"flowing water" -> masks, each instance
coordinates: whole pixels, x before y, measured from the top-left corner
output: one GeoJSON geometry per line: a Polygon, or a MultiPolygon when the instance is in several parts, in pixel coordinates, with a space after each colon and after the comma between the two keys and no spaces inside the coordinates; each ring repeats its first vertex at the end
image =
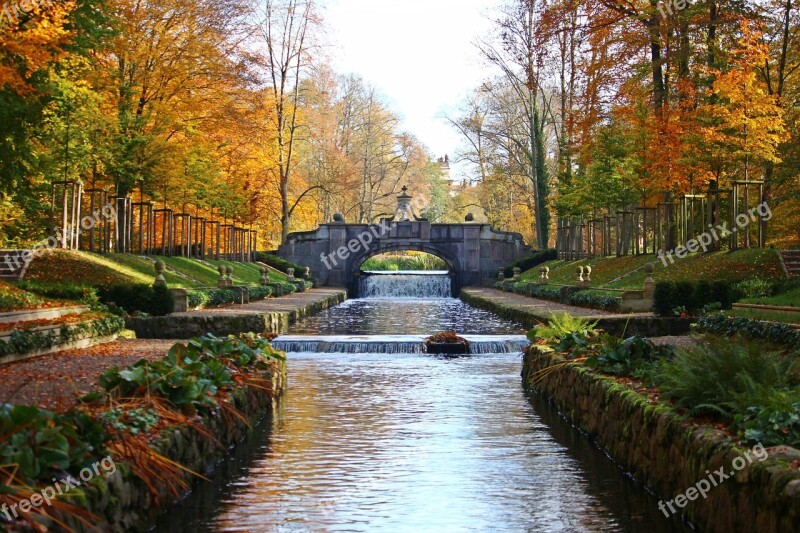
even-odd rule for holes
{"type": "Polygon", "coordinates": [[[361,276],[359,282],[359,295],[363,298],[381,297],[402,298],[446,298],[451,296],[451,281],[448,271],[404,271],[384,272],[364,271],[361,276]]]}
{"type": "Polygon", "coordinates": [[[291,336],[275,339],[290,348],[311,350],[288,353],[288,389],[277,412],[218,470],[215,483],[198,482],[192,495],[159,524],[158,531],[647,531],[653,533],[684,530],[679,521],[665,519],[654,500],[542,401],[528,399],[521,390],[521,353],[487,353],[447,358],[414,351],[421,336],[451,328],[482,343],[520,340],[520,326],[448,298],[422,300],[381,298],[353,300],[295,326],[291,336]],[[417,337],[396,341],[410,344],[391,353],[365,353],[383,338],[390,345],[397,334],[417,337]],[[349,342],[331,335],[370,336],[366,341],[352,340],[363,349],[324,348],[349,342]]]}

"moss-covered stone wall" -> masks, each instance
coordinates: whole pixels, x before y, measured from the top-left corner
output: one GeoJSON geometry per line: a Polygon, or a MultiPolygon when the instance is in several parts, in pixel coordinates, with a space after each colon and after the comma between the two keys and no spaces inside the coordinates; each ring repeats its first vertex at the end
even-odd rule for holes
{"type": "Polygon", "coordinates": [[[554,364],[564,362],[561,357],[533,345],[524,356],[523,379],[527,392],[541,395],[555,404],[559,411],[591,438],[628,472],[651,488],[665,504],[671,501],[676,512],[683,512],[700,530],[719,532],[784,532],[800,530],[800,470],[788,466],[788,461],[796,457],[796,450],[766,449],[766,459],[747,461],[742,469],[734,469],[749,450],[738,447],[726,434],[711,427],[693,423],[666,405],[650,403],[647,398],[607,377],[597,374],[578,364],[569,364],[551,372],[538,372],[554,364]],[[718,482],[706,492],[705,498],[688,490],[711,476],[718,482]],[[695,495],[694,500],[676,498],[680,495],[695,495]],[[717,472],[730,477],[720,479],[717,472]]]}

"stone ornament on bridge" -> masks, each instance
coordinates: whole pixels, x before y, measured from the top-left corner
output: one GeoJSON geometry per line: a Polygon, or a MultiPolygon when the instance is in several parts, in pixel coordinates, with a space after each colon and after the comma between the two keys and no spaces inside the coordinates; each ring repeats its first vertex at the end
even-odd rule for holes
{"type": "Polygon", "coordinates": [[[408,186],[402,186],[402,193],[397,198],[397,207],[393,219],[395,222],[414,221],[419,219],[413,212],[413,208],[411,204],[413,197],[407,193],[408,186]]]}

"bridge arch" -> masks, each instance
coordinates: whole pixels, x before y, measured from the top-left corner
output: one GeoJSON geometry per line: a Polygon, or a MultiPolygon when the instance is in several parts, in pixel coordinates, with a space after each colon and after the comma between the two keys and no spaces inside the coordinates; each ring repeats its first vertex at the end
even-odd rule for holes
{"type": "Polygon", "coordinates": [[[414,250],[433,254],[445,261],[453,275],[454,294],[464,286],[490,285],[499,269],[531,253],[531,249],[527,246],[519,233],[499,231],[486,224],[470,222],[461,224],[432,224],[426,220],[395,220],[390,218],[381,220],[379,224],[349,224],[339,220],[319,226],[316,230],[290,234],[278,251],[281,257],[310,268],[319,285],[348,288],[351,295],[357,294],[357,273],[362,263],[369,257],[389,251],[414,250]]]}
{"type": "Polygon", "coordinates": [[[421,242],[404,244],[397,242],[383,242],[378,245],[353,255],[346,281],[349,295],[358,295],[360,278],[361,266],[368,258],[388,252],[409,251],[424,252],[435,256],[443,260],[447,266],[451,279],[451,292],[454,297],[458,296],[462,283],[461,275],[462,269],[458,257],[454,254],[430,242],[421,242]]]}

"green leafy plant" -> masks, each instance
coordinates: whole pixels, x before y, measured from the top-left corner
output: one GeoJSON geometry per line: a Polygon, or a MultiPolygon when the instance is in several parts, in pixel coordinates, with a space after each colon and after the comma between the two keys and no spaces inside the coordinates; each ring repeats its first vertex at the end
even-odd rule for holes
{"type": "Polygon", "coordinates": [[[528,337],[532,342],[543,341],[557,351],[567,354],[571,357],[579,357],[591,348],[591,340],[599,334],[596,328],[596,321],[592,321],[583,317],[578,317],[565,313],[553,313],[548,323],[536,326],[528,332],[528,337]]]}
{"type": "Polygon", "coordinates": [[[71,411],[62,415],[33,406],[14,406],[6,404],[0,407],[0,460],[5,465],[16,465],[19,475],[28,482],[39,480],[49,481],[57,472],[66,472],[76,475],[83,468],[102,455],[107,434],[101,425],[83,411],[71,411]]]}
{"type": "Polygon", "coordinates": [[[139,408],[129,410],[125,410],[121,408],[115,408],[100,414],[99,419],[113,428],[119,431],[127,431],[133,435],[148,431],[160,422],[160,417],[154,412],[139,408]]]}
{"type": "Polygon", "coordinates": [[[654,362],[670,358],[674,352],[672,348],[667,346],[658,346],[648,339],[638,336],[630,337],[624,340],[614,336],[603,334],[599,339],[601,343],[600,348],[587,360],[586,364],[605,373],[643,378],[652,376],[654,362]]]}
{"type": "Polygon", "coordinates": [[[764,398],[769,397],[775,391],[786,391],[793,395],[800,394],[793,369],[796,359],[764,350],[763,344],[743,341],[736,343],[720,338],[709,338],[702,344],[687,350],[678,350],[674,358],[661,364],[656,378],[664,398],[671,400],[678,406],[693,414],[704,415],[714,415],[729,419],[755,405],[764,405],[764,398]]]}
{"type": "Polygon", "coordinates": [[[786,323],[765,322],[742,317],[729,317],[722,312],[702,315],[697,322],[697,330],[713,333],[727,337],[737,336],[752,339],[759,339],[794,348],[800,347],[800,330],[794,329],[786,323]]]}
{"type": "Polygon", "coordinates": [[[123,309],[130,314],[141,312],[155,316],[163,316],[174,311],[174,298],[169,289],[163,286],[154,287],[147,284],[134,284],[132,285],[113,285],[99,289],[99,296],[101,301],[107,304],[113,304],[123,309]]]}

